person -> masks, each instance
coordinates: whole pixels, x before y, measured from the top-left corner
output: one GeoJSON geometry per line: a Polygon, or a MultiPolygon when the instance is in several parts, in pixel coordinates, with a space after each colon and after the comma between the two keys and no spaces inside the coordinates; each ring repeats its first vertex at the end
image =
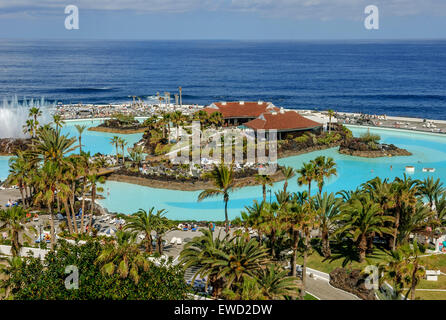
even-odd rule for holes
{"type": "Polygon", "coordinates": [[[11,207],[13,204],[11,200],[12,199],[9,199],[6,206],[9,207],[11,207]]]}
{"type": "Polygon", "coordinates": [[[390,169],[391,171],[393,168],[391,164],[390,169]]]}

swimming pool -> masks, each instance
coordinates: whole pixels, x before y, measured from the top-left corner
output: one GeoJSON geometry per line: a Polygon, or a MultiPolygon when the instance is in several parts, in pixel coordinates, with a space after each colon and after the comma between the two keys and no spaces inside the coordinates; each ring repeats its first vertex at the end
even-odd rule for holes
{"type": "MultiPolygon", "coordinates": [[[[109,142],[113,136],[118,136],[124,139],[129,144],[125,148],[126,155],[128,153],[126,148],[131,147],[142,138],[143,133],[133,134],[124,134],[108,133],[92,131],[88,131],[88,128],[82,133],[82,150],[88,152],[88,151],[93,155],[98,152],[102,154],[115,154],[116,150],[114,146],[109,142]]],[[[102,120],[84,120],[82,121],[67,121],[62,129],[62,134],[67,134],[71,137],[75,137],[78,138],[78,133],[75,125],[84,125],[88,127],[96,126],[103,122],[102,120]]],[[[77,149],[75,152],[79,152],[77,149]]]]}
{"type": "MultiPolygon", "coordinates": [[[[406,157],[379,158],[371,159],[350,156],[339,154],[335,148],[282,159],[279,160],[279,164],[299,168],[302,164],[320,155],[333,157],[338,165],[338,176],[331,179],[326,183],[324,191],[336,192],[342,189],[354,189],[362,183],[377,176],[384,178],[393,178],[404,174],[406,165],[413,165],[415,169],[414,178],[423,179],[428,176],[439,177],[446,182],[446,136],[411,132],[370,128],[370,132],[380,134],[383,143],[392,143],[402,148],[408,149],[414,155],[406,157]],[[422,167],[435,167],[436,173],[422,173],[422,167]]],[[[139,209],[154,206],[159,209],[163,208],[169,211],[167,215],[170,219],[223,220],[224,216],[224,204],[220,198],[208,199],[198,204],[197,199],[199,192],[180,191],[157,189],[110,181],[105,184],[105,199],[99,202],[111,211],[127,213],[133,213],[139,209]]],[[[246,205],[251,205],[253,200],[262,200],[262,186],[253,186],[238,190],[230,195],[229,210],[229,217],[233,218],[239,215],[246,205]]],[[[288,190],[293,191],[304,190],[297,186],[296,178],[290,179],[288,190]]],[[[368,132],[366,128],[349,126],[355,136],[368,132]]],[[[283,188],[284,182],[278,182],[272,188],[272,195],[274,200],[274,192],[283,188]]],[[[269,202],[269,193],[267,198],[269,202]]]]}
{"type": "Polygon", "coordinates": [[[5,180],[8,176],[9,172],[9,168],[8,163],[10,157],[4,156],[0,156],[0,181],[1,181],[5,180]]]}
{"type": "MultiPolygon", "coordinates": [[[[415,169],[414,178],[423,179],[429,175],[446,181],[446,136],[441,135],[376,128],[371,128],[370,132],[381,136],[382,142],[395,144],[399,147],[409,150],[414,155],[406,157],[379,158],[371,159],[350,156],[339,154],[335,148],[282,159],[279,160],[279,164],[300,168],[302,164],[320,155],[333,157],[338,165],[338,176],[331,179],[326,183],[324,191],[336,192],[342,189],[354,189],[362,183],[377,176],[384,178],[393,178],[404,174],[406,165],[413,165],[415,169]],[[436,169],[436,173],[428,173],[422,172],[422,167],[432,167],[436,169]]],[[[108,181],[104,186],[104,195],[107,199],[99,200],[100,204],[112,212],[132,213],[141,208],[147,209],[154,206],[158,209],[164,209],[168,211],[167,216],[172,219],[190,220],[224,220],[224,205],[221,198],[208,199],[198,204],[197,198],[200,191],[183,191],[159,189],[112,181],[108,181]]],[[[228,209],[230,218],[237,217],[246,205],[251,205],[253,200],[262,200],[262,186],[250,186],[238,190],[231,194],[228,209]]],[[[83,135],[84,149],[89,150],[93,154],[97,152],[114,154],[115,150],[109,141],[114,134],[86,131],[83,135]]],[[[74,124],[97,125],[99,121],[66,122],[63,132],[78,136],[74,124]]],[[[0,178],[8,172],[7,157],[0,157],[0,178]]],[[[139,140],[143,134],[122,135],[131,145],[139,140]]],[[[367,128],[353,126],[349,126],[355,136],[367,132],[367,128]]],[[[293,191],[304,190],[298,187],[295,177],[290,180],[288,190],[293,191]]],[[[278,182],[272,188],[272,196],[274,201],[274,192],[283,188],[283,182],[278,182]]]]}

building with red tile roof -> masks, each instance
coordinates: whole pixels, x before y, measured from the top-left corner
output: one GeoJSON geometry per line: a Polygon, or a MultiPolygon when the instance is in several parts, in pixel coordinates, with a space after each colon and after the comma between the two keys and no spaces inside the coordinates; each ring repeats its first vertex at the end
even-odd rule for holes
{"type": "Polygon", "coordinates": [[[298,135],[305,131],[321,132],[323,124],[314,121],[304,117],[294,111],[286,111],[282,108],[279,110],[271,110],[262,114],[255,119],[244,123],[244,126],[255,131],[263,129],[264,130],[277,130],[278,134],[277,138],[281,139],[283,133],[293,133],[293,135],[298,135]]]}
{"type": "Polygon", "coordinates": [[[266,112],[273,111],[279,111],[279,108],[275,107],[271,102],[249,102],[240,101],[236,102],[219,102],[213,103],[207,107],[203,109],[209,116],[213,113],[217,112],[221,113],[224,121],[228,124],[233,125],[237,125],[245,123],[249,121],[258,118],[262,114],[266,112]]]}

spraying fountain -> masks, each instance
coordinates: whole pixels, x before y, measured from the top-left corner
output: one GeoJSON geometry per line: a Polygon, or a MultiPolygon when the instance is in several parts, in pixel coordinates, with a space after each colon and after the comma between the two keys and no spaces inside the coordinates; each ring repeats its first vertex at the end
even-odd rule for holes
{"type": "Polygon", "coordinates": [[[42,115],[39,119],[39,123],[42,125],[48,123],[51,118],[51,111],[56,106],[46,101],[43,97],[39,100],[29,99],[29,100],[25,98],[20,102],[16,95],[10,100],[4,98],[3,102],[0,106],[0,139],[9,138],[26,138],[29,136],[23,132],[23,127],[28,119],[29,119],[28,114],[30,108],[37,107],[41,109],[42,115]]]}

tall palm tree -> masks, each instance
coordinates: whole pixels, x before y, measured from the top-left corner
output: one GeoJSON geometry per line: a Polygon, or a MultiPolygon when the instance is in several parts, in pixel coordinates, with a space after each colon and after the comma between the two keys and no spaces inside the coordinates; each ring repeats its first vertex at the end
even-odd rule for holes
{"type": "Polygon", "coordinates": [[[258,183],[262,185],[263,202],[266,202],[266,186],[272,186],[273,184],[271,177],[268,175],[264,175],[256,174],[255,179],[257,182],[258,183]]]}
{"type": "Polygon", "coordinates": [[[24,126],[23,124],[23,133],[25,134],[29,134],[33,139],[35,136],[35,124],[33,119],[29,119],[27,120],[26,121],[24,126]]]}
{"type": "Polygon", "coordinates": [[[42,111],[37,107],[33,107],[29,109],[29,111],[28,116],[33,118],[34,122],[34,123],[38,124],[37,118],[41,116],[42,115],[42,111]]]}
{"type": "Polygon", "coordinates": [[[62,120],[61,115],[56,114],[54,115],[53,116],[53,123],[54,123],[56,127],[56,131],[59,131],[62,126],[66,123],[62,120]]]}
{"type": "Polygon", "coordinates": [[[241,214],[242,219],[245,223],[245,227],[251,227],[257,230],[260,245],[261,244],[263,239],[262,232],[262,226],[264,222],[265,214],[265,202],[261,202],[260,205],[255,199],[253,206],[245,206],[246,211],[242,211],[241,214]]]}
{"type": "Polygon", "coordinates": [[[330,241],[329,241],[331,234],[335,231],[336,227],[335,221],[340,212],[340,207],[343,201],[339,198],[335,198],[333,192],[328,195],[325,191],[323,195],[320,194],[316,195],[314,203],[318,218],[319,222],[319,229],[321,233],[322,245],[322,253],[324,257],[331,257],[330,241]]]}
{"type": "Polygon", "coordinates": [[[309,162],[311,163],[304,163],[302,167],[300,169],[296,170],[296,172],[299,176],[297,180],[299,186],[306,185],[308,185],[308,196],[311,197],[311,187],[312,181],[317,180],[316,171],[314,164],[314,163],[309,162]]]}
{"type": "Polygon", "coordinates": [[[91,201],[90,212],[89,229],[87,230],[91,230],[92,223],[94,212],[95,203],[97,192],[102,192],[104,188],[96,186],[99,184],[103,184],[105,183],[105,179],[103,176],[99,176],[96,172],[87,176],[87,179],[91,186],[91,201]]]}
{"type": "Polygon", "coordinates": [[[415,212],[418,200],[417,195],[419,192],[419,181],[406,176],[405,173],[403,179],[397,177],[392,184],[391,191],[394,197],[395,201],[394,210],[395,208],[395,214],[393,239],[392,250],[396,249],[399,229],[401,220],[404,213],[411,214],[415,212]]]}
{"type": "Polygon", "coordinates": [[[207,198],[218,196],[223,196],[223,200],[225,204],[225,231],[228,232],[229,231],[229,227],[228,210],[227,210],[229,199],[229,193],[237,189],[237,187],[234,176],[233,164],[229,168],[223,164],[225,163],[220,163],[220,166],[214,165],[214,169],[209,173],[209,175],[213,182],[215,187],[211,189],[207,189],[201,192],[198,197],[199,202],[207,198]]]}
{"type": "Polygon", "coordinates": [[[147,259],[146,255],[140,251],[136,242],[136,234],[122,231],[118,231],[116,235],[116,241],[115,239],[105,245],[103,250],[99,255],[95,263],[101,267],[101,271],[105,274],[112,275],[116,273],[122,278],[127,278],[129,275],[135,283],[138,284],[141,271],[145,272],[150,268],[150,263],[147,259]]]}
{"type": "Polygon", "coordinates": [[[129,145],[128,144],[125,140],[126,139],[119,138],[118,142],[120,147],[121,147],[122,153],[122,161],[124,165],[125,163],[125,146],[129,145]]]}
{"type": "Polygon", "coordinates": [[[294,199],[287,207],[287,209],[282,216],[282,218],[284,225],[288,231],[291,241],[291,250],[292,252],[290,261],[291,275],[295,277],[297,274],[296,266],[297,264],[297,254],[300,237],[301,232],[306,213],[303,208],[303,204],[294,199]]]}
{"type": "Polygon", "coordinates": [[[59,171],[59,167],[57,163],[53,161],[46,161],[39,172],[38,181],[38,192],[35,197],[35,203],[44,202],[47,206],[50,217],[51,237],[51,249],[55,249],[55,237],[54,214],[53,207],[55,200],[55,194],[57,187],[58,183],[59,171]]]}
{"type": "Polygon", "coordinates": [[[111,138],[110,142],[114,147],[115,145],[116,151],[116,160],[118,166],[119,164],[119,153],[118,149],[120,138],[117,136],[115,136],[111,138]]]}
{"type": "Polygon", "coordinates": [[[281,167],[281,171],[285,179],[284,188],[284,192],[287,192],[288,180],[292,178],[294,175],[294,170],[292,167],[284,166],[285,167],[281,167]]]}
{"type": "Polygon", "coordinates": [[[15,156],[9,159],[9,175],[7,181],[8,184],[18,185],[21,195],[23,205],[26,209],[27,205],[27,199],[26,201],[25,193],[27,186],[26,182],[28,179],[30,171],[30,164],[24,152],[21,151],[17,151],[15,156]]]}
{"type": "MultiPolygon", "coordinates": [[[[0,210],[0,232],[6,231],[9,235],[11,242],[11,253],[13,257],[19,256],[22,245],[19,235],[21,233],[23,239],[27,239],[29,242],[31,239],[26,233],[29,229],[25,227],[26,211],[21,207],[13,207],[6,210],[0,210]]],[[[33,228],[30,229],[35,232],[33,228]]]]}
{"type": "Polygon", "coordinates": [[[79,145],[79,150],[80,150],[79,152],[81,155],[82,151],[82,135],[84,131],[87,127],[88,126],[82,125],[75,125],[75,127],[78,132],[79,136],[78,135],[79,145]]]}
{"type": "Polygon", "coordinates": [[[161,255],[163,254],[163,237],[165,233],[171,229],[172,225],[172,224],[169,219],[165,217],[165,212],[166,212],[163,208],[162,210],[158,210],[155,216],[155,221],[154,230],[156,233],[156,248],[157,252],[161,255]]]}
{"type": "Polygon", "coordinates": [[[331,109],[330,109],[326,112],[328,112],[329,120],[329,133],[331,133],[331,126],[332,118],[334,115],[334,111],[331,109]]]}
{"type": "Polygon", "coordinates": [[[332,176],[337,176],[337,173],[336,164],[333,159],[334,158],[329,157],[327,158],[324,156],[320,156],[311,161],[312,162],[314,166],[316,179],[318,186],[319,190],[319,194],[321,194],[325,182],[324,179],[328,179],[332,176]]]}

